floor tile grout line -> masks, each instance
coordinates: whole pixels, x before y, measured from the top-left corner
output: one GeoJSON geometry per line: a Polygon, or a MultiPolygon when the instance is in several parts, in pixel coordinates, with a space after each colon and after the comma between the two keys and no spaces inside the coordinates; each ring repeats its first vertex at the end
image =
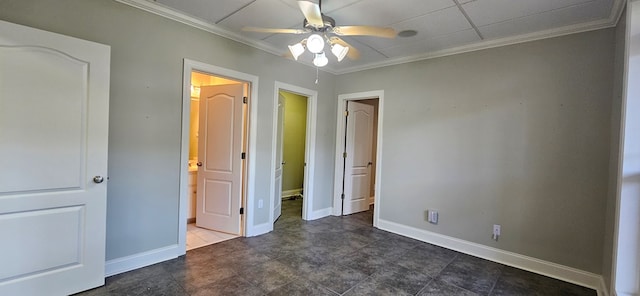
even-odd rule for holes
{"type": "Polygon", "coordinates": [[[414,294],[414,295],[418,295],[426,289],[431,283],[435,281],[435,278],[434,278],[430,276],[431,278],[431,279],[424,287],[414,294]]]}

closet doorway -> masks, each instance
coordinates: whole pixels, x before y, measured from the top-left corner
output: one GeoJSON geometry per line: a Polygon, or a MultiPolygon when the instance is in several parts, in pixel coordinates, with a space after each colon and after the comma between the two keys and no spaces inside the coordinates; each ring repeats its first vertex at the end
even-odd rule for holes
{"type": "Polygon", "coordinates": [[[282,202],[290,200],[302,200],[300,212],[303,220],[311,220],[316,218],[312,209],[313,191],[314,151],[315,142],[316,102],[317,92],[286,84],[277,82],[275,90],[274,107],[274,118],[273,169],[272,179],[273,189],[271,203],[271,221],[275,222],[280,216],[282,212],[282,202]]]}

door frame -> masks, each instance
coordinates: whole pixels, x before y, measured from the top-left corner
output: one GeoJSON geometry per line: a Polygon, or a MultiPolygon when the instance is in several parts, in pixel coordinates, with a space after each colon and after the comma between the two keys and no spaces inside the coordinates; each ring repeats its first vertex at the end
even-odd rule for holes
{"type": "Polygon", "coordinates": [[[353,101],[371,99],[378,99],[377,124],[377,142],[375,180],[375,186],[373,226],[377,228],[380,210],[382,206],[381,199],[381,174],[383,146],[383,132],[381,127],[383,126],[384,94],[384,90],[375,90],[371,91],[345,94],[338,95],[337,112],[336,137],[335,163],[333,201],[333,216],[340,216],[342,204],[341,196],[342,192],[342,182],[344,171],[344,166],[343,155],[345,143],[345,126],[344,113],[346,109],[347,101],[353,101]]]}
{"type": "MultiPolygon", "coordinates": [[[[302,215],[302,220],[313,220],[320,217],[313,213],[314,186],[315,158],[316,135],[317,119],[317,91],[277,81],[275,81],[274,90],[274,107],[272,123],[273,135],[277,134],[278,96],[280,90],[296,94],[307,97],[307,101],[305,157],[305,161],[307,165],[304,170],[304,180],[303,185],[304,191],[302,215]]],[[[272,140],[272,153],[270,179],[270,183],[272,187],[275,182],[276,152],[276,140],[272,140]]],[[[276,197],[273,187],[270,194],[269,207],[269,221],[273,222],[274,201],[276,197]]]]}
{"type": "Polygon", "coordinates": [[[247,126],[248,138],[246,145],[248,150],[243,177],[245,192],[241,202],[244,206],[245,213],[241,220],[241,236],[250,236],[255,234],[254,217],[247,213],[253,213],[254,203],[256,173],[256,163],[254,159],[256,152],[257,130],[257,117],[258,77],[256,76],[184,58],[183,63],[182,117],[181,138],[181,151],[179,168],[180,172],[178,230],[178,242],[180,255],[184,255],[186,251],[187,214],[188,194],[188,171],[189,149],[191,98],[190,94],[191,86],[191,71],[197,71],[244,82],[249,84],[249,94],[247,126]]]}

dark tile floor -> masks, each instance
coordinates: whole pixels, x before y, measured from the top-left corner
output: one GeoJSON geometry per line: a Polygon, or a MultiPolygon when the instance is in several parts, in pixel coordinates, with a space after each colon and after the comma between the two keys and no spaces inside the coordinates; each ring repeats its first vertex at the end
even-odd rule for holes
{"type": "Polygon", "coordinates": [[[372,211],[341,217],[329,217],[309,222],[301,220],[301,200],[283,201],[283,212],[272,233],[250,238],[238,238],[189,251],[186,256],[107,278],[105,286],[79,294],[83,296],[96,295],[454,295],[597,295],[594,290],[589,289],[470,256],[387,232],[372,227],[372,211]]]}

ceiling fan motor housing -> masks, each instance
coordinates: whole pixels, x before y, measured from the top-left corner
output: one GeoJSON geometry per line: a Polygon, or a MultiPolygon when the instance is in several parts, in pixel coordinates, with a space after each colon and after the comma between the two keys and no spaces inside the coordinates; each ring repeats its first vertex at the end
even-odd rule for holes
{"type": "Polygon", "coordinates": [[[305,18],[303,21],[303,27],[306,28],[310,29],[314,31],[324,32],[331,28],[335,27],[335,20],[332,18],[323,14],[322,13],[322,18],[324,25],[323,27],[318,28],[309,23],[305,18]]]}

